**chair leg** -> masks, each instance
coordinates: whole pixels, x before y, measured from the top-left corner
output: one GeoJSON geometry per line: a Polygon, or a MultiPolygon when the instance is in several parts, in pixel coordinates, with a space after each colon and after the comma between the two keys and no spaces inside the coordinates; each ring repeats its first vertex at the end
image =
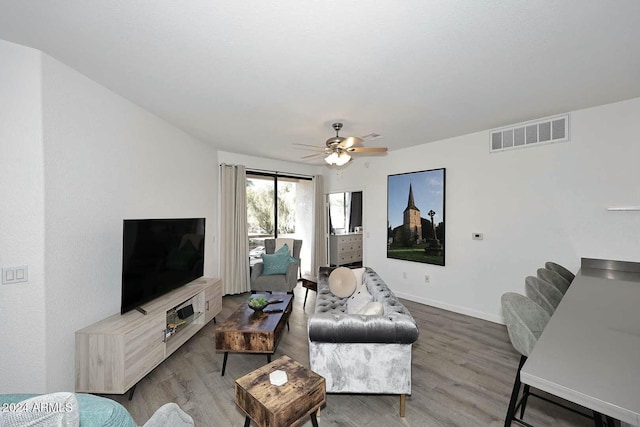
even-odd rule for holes
{"type": "Polygon", "coordinates": [[[304,299],[303,308],[305,308],[308,294],[309,289],[306,289],[305,297],[304,299]]]}
{"type": "Polygon", "coordinates": [[[612,417],[608,415],[604,415],[595,411],[591,411],[593,412],[593,417],[594,423],[596,427],[614,427],[616,426],[615,421],[612,417]]]}
{"type": "Polygon", "coordinates": [[[520,415],[521,420],[524,416],[525,409],[530,392],[530,386],[525,384],[521,403],[520,414],[520,415]]]}
{"type": "Polygon", "coordinates": [[[601,414],[595,411],[593,411],[594,423],[596,427],[602,427],[604,426],[601,414]]]}
{"type": "Polygon", "coordinates": [[[515,409],[518,398],[521,383],[520,378],[520,371],[522,367],[527,359],[526,356],[522,355],[520,361],[517,372],[512,391],[504,426],[506,427],[510,427],[515,414],[515,409]]]}

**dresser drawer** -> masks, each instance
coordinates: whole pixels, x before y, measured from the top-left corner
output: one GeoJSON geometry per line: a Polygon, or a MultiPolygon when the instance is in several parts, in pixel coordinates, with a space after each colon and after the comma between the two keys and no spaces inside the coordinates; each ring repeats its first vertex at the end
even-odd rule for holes
{"type": "Polygon", "coordinates": [[[340,265],[353,263],[362,261],[362,234],[347,234],[345,235],[336,235],[330,236],[330,264],[335,265],[340,265]]]}

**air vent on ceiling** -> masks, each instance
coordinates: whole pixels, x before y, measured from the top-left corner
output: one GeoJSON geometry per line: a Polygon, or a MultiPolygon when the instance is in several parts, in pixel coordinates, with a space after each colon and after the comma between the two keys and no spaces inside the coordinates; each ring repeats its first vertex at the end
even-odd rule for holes
{"type": "Polygon", "coordinates": [[[521,123],[490,131],[490,152],[497,152],[507,150],[559,142],[565,141],[569,141],[569,114],[557,116],[521,123]]]}

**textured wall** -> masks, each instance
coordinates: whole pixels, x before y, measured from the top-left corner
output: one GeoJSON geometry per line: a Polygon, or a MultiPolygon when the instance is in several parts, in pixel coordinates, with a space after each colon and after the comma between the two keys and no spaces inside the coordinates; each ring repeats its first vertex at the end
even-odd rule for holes
{"type": "Polygon", "coordinates": [[[0,331],[0,393],[13,392],[42,392],[45,388],[45,337],[46,333],[44,297],[44,195],[41,96],[40,52],[0,40],[0,92],[2,99],[0,103],[0,267],[29,265],[29,282],[0,286],[0,316],[2,320],[0,331]]]}
{"type": "Polygon", "coordinates": [[[47,356],[47,388],[51,390],[74,389],[74,331],[120,311],[122,246],[122,220],[129,218],[207,217],[205,274],[216,275],[218,268],[214,247],[217,219],[217,155],[216,151],[47,55],[43,55],[43,115],[46,234],[45,256],[47,284],[46,290],[47,356]]]}
{"type": "MultiPolygon", "coordinates": [[[[373,267],[399,296],[502,323],[500,296],[505,291],[524,292],[524,277],[531,275],[548,260],[559,262],[575,272],[582,256],[637,261],[640,253],[640,212],[610,212],[605,209],[611,206],[640,206],[640,169],[637,165],[640,152],[637,136],[640,132],[640,97],[632,100],[571,112],[571,141],[567,142],[494,154],[489,154],[489,132],[485,131],[393,152],[384,157],[360,158],[342,170],[326,170],[326,191],[364,190],[364,264],[373,267]],[[431,169],[446,167],[446,267],[386,259],[387,175],[431,169]],[[484,232],[484,241],[471,240],[472,232],[484,232]],[[425,285],[424,274],[430,275],[430,283],[425,285]]],[[[384,135],[386,139],[403,135],[384,135]]]]}

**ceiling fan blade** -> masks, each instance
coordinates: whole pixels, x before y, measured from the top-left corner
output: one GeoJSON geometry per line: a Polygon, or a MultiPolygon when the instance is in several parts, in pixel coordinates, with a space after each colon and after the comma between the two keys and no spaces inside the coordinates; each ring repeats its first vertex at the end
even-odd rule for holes
{"type": "Polygon", "coordinates": [[[352,147],[347,150],[348,152],[363,153],[378,153],[387,152],[389,148],[385,147],[352,147]]]}
{"type": "Polygon", "coordinates": [[[337,146],[344,148],[349,148],[355,145],[358,145],[364,142],[362,138],[356,137],[347,137],[337,146]]]}
{"type": "Polygon", "coordinates": [[[327,148],[326,146],[321,146],[305,144],[297,143],[293,143],[292,145],[304,147],[309,147],[318,149],[322,149],[323,150],[327,148]]]}
{"type": "Polygon", "coordinates": [[[309,155],[300,158],[302,159],[306,159],[315,157],[322,156],[326,155],[327,154],[323,152],[321,153],[317,153],[309,155]]]}

